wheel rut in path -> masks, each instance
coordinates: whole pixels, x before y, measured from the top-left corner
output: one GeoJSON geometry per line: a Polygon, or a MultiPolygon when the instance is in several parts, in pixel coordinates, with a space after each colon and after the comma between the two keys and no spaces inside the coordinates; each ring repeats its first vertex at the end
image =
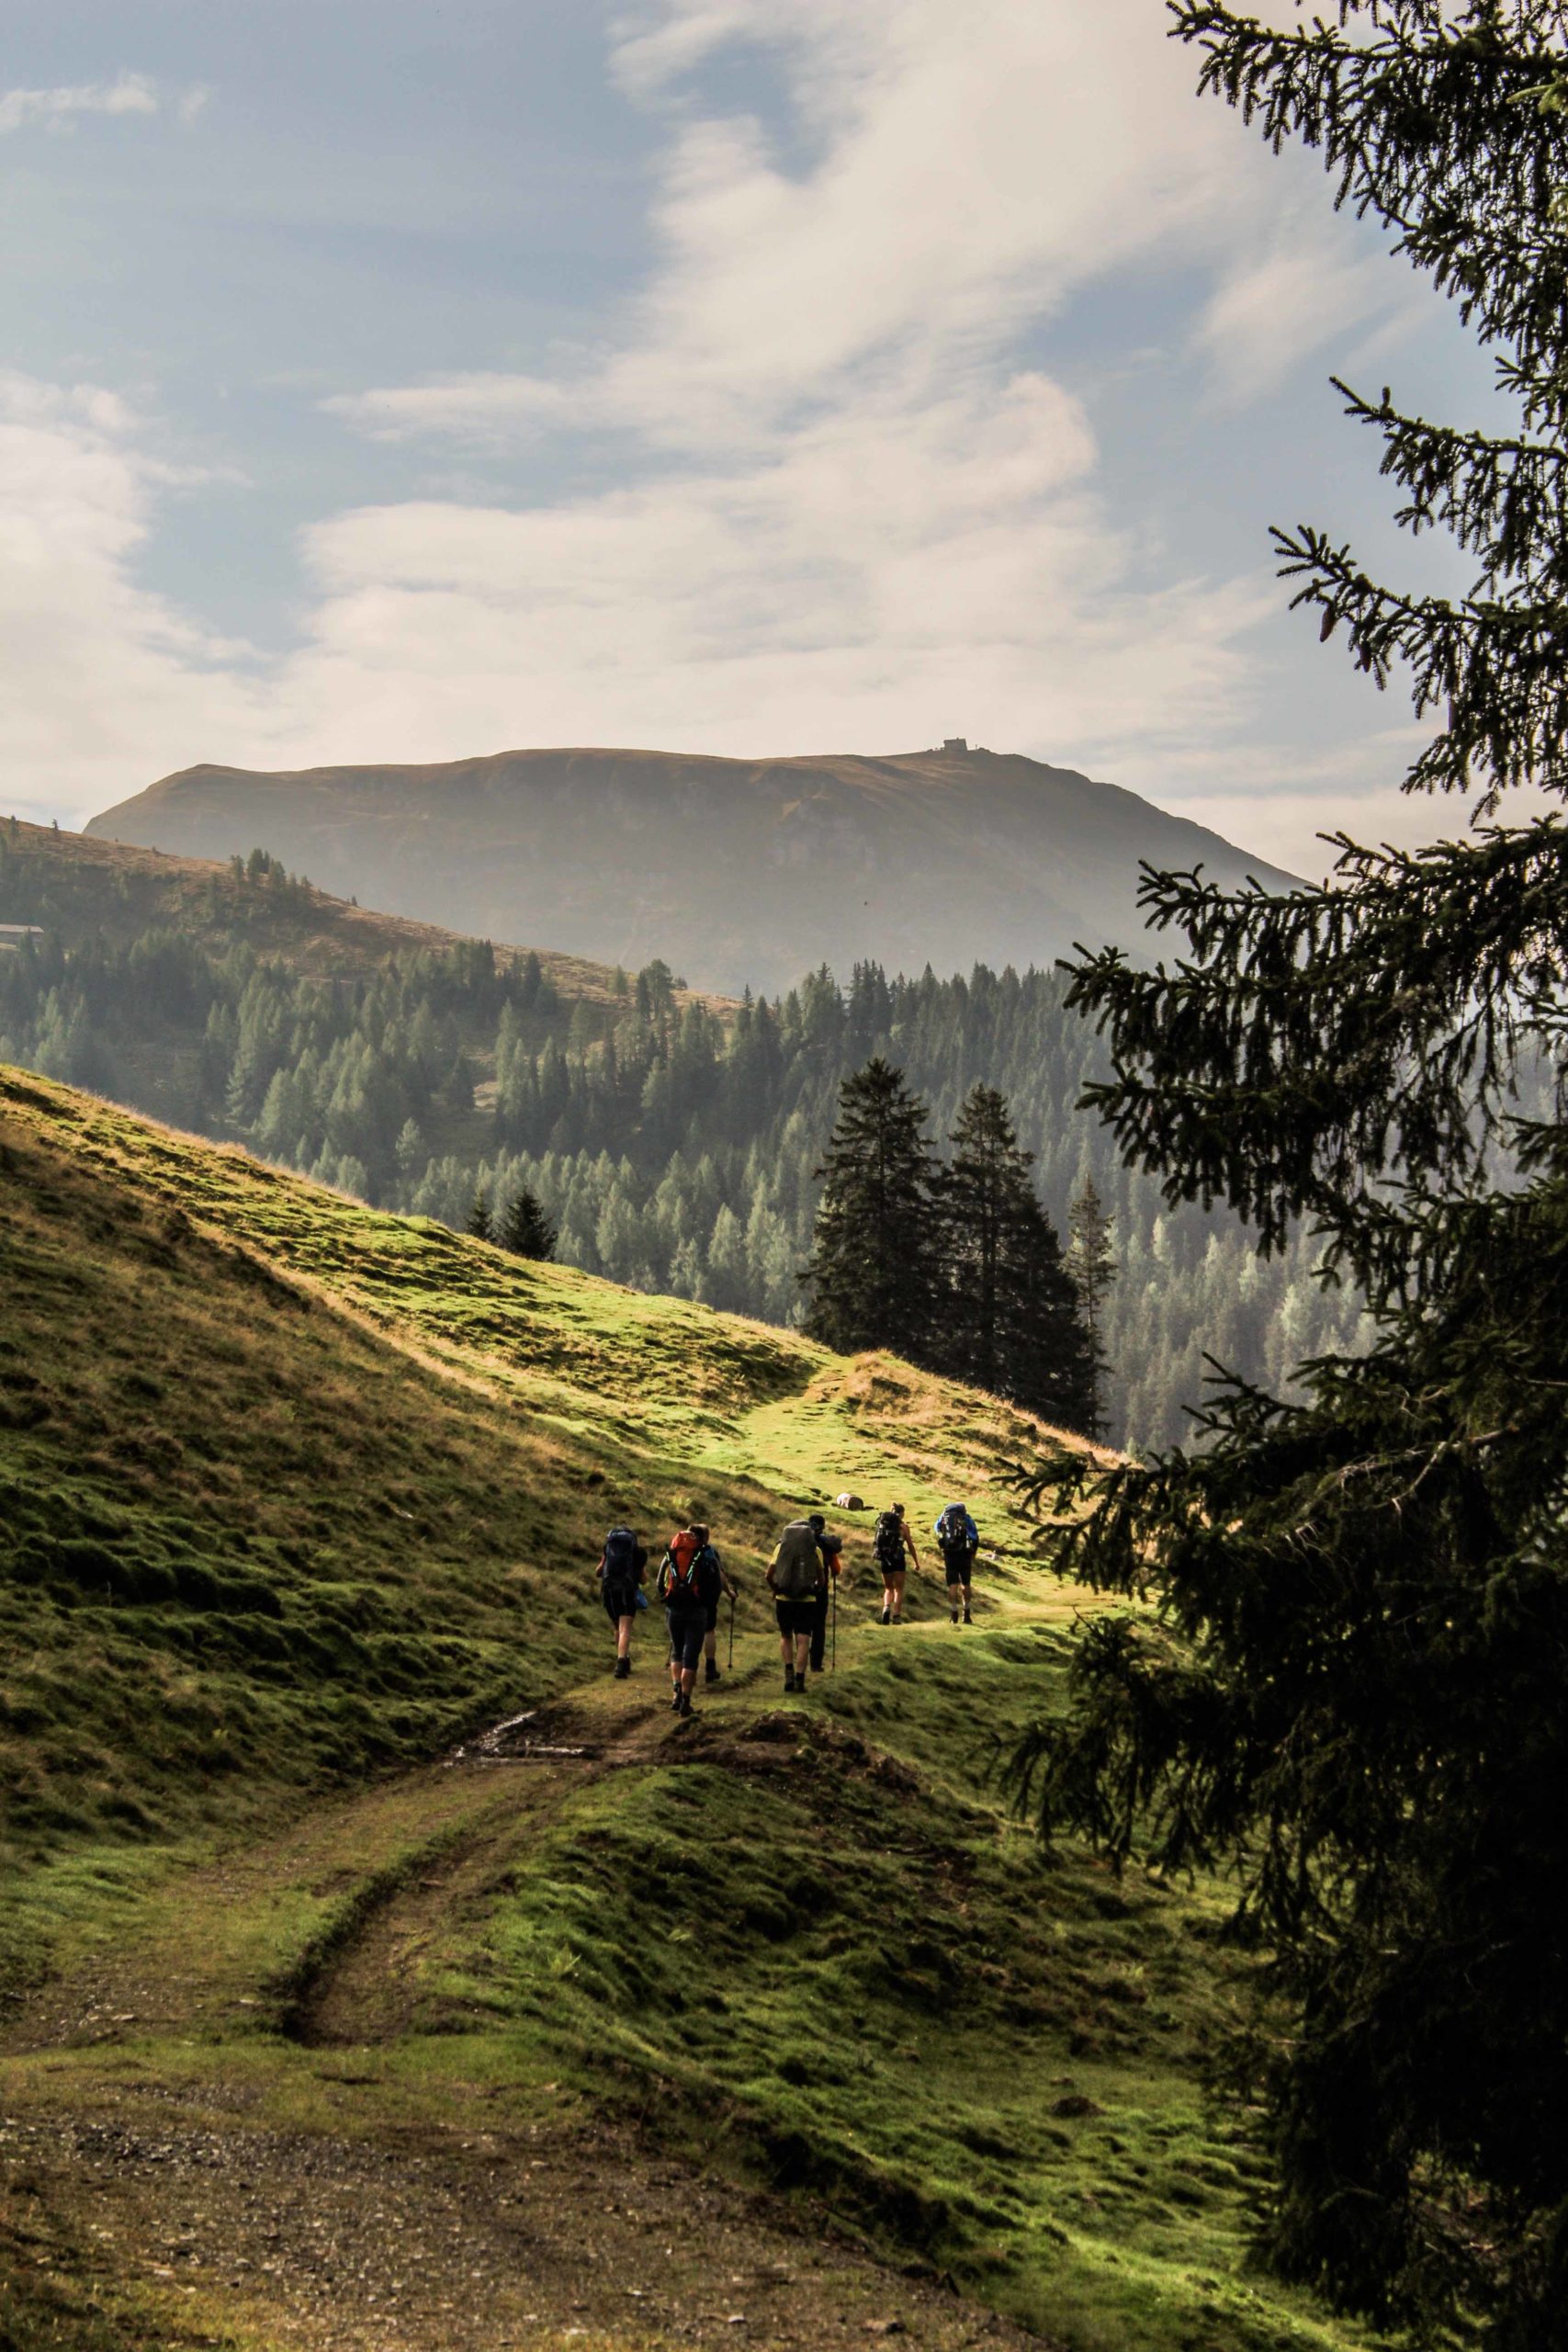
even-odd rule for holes
{"type": "Polygon", "coordinates": [[[482,1808],[470,1825],[370,1884],[345,1924],[302,1968],[284,2021],[288,2036],[309,2047],[351,2047],[394,2041],[422,2023],[428,2029],[461,2022],[449,2007],[432,2002],[423,1981],[423,1962],[453,1924],[472,1928],[508,1890],[516,1866],[576,1793],[598,1778],[650,1761],[669,1720],[651,1704],[609,1724],[567,1702],[539,1709],[490,1729],[457,1750],[446,1768],[483,1784],[482,1808]]]}
{"type": "MultiPolygon", "coordinates": [[[[445,2018],[421,1965],[456,1920],[470,1929],[504,1893],[508,1873],[576,1794],[597,1779],[678,1756],[685,1737],[661,1703],[616,1689],[581,1692],[468,1746],[458,1758],[314,1809],[288,1829],[185,1877],[158,1935],[99,1952],[72,1980],[47,1989],[8,2035],[0,2069],[0,2188],[111,2312],[126,2296],[163,2346],[244,2346],[244,2352],[664,2352],[677,2345],[849,2346],[895,2335],[914,2352],[1020,2351],[1042,2342],[944,2289],[918,2261],[903,2270],[774,2199],[647,2144],[631,2122],[526,2091],[464,2062],[463,2016],[445,2018]],[[300,1890],[337,1917],[297,1965],[289,2005],[265,1990],[277,1923],[300,1890]],[[457,2028],[428,2091],[407,2075],[399,2039],[433,2022],[457,2028]],[[267,2011],[296,2038],[267,2035],[267,2011]]],[[[740,1671],[696,1716],[704,1750],[750,1724],[769,1668],[740,1671]]]]}

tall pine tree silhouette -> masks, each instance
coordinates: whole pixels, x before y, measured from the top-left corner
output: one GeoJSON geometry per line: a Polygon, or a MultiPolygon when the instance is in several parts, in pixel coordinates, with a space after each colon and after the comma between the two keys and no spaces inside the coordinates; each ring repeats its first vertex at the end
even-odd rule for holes
{"type": "Polygon", "coordinates": [[[1069,1209],[1067,1270],[1080,1307],[1089,1360],[1089,1412],[1080,1426],[1093,1438],[1104,1436],[1107,1426],[1105,1398],[1110,1370],[1103,1340],[1105,1297],[1116,1277],[1117,1266],[1111,1245],[1112,1220],[1106,1211],[1091,1175],[1087,1175],[1069,1209]]]}
{"type": "MultiPolygon", "coordinates": [[[[1274,1250],[1304,1215],[1369,1304],[1371,1345],[1303,1366],[1296,1401],[1222,1385],[1202,1419],[1203,1447],[1117,1468],[1061,1545],[1061,1566],[1104,1589],[1156,1597],[1158,1611],[1096,1618],[1080,1643],[1073,1713],[1042,1725],[1021,1756],[1047,1822],[1077,1822],[1119,1855],[1143,1843],[1168,1865],[1222,1856],[1238,1871],[1243,1917],[1274,1951],[1273,1992],[1294,2005],[1290,2030],[1274,2013],[1258,2058],[1279,2177],[1265,2229],[1276,2262],[1376,2318],[1507,2352],[1556,2352],[1568,2303],[1568,826],[1557,813],[1406,854],[1342,845],[1336,888],[1227,895],[1193,874],[1150,876],[1143,894],[1152,920],[1186,934],[1187,950],[1150,971],[1109,950],[1079,968],[1071,999],[1105,1029],[1113,1075],[1092,1091],[1129,1162],[1159,1170],[1171,1201],[1227,1197],[1274,1250]],[[1546,1075],[1540,1118],[1520,1119],[1513,1089],[1546,1075]]],[[[1201,0],[1178,0],[1176,33],[1202,51],[1201,80],[1278,146],[1294,139],[1321,151],[1339,203],[1382,224],[1494,353],[1513,424],[1479,430],[1433,424],[1341,386],[1351,417],[1379,438],[1406,528],[1444,527],[1474,567],[1465,597],[1380,587],[1348,546],[1312,527],[1277,537],[1296,598],[1380,687],[1400,671],[1439,728],[1404,779],[1496,815],[1516,786],[1568,795],[1568,68],[1562,6],[1523,0],[1357,0],[1286,30],[1201,0]]]]}
{"type": "Polygon", "coordinates": [[[536,1194],[525,1185],[515,1193],[504,1212],[496,1237],[503,1249],[525,1258],[543,1261],[553,1259],[558,1237],[556,1226],[543,1208],[536,1194]]]}
{"type": "Polygon", "coordinates": [[[1087,1428],[1094,1408],[1092,1356],[1055,1229],[1037,1199],[1029,1173],[1033,1155],[1019,1148],[1006,1098],[998,1089],[976,1082],[962,1105],[953,1135],[953,1156],[942,1174],[945,1303],[940,1322],[936,1353],[941,1369],[1070,1428],[1087,1428]]]}
{"type": "Polygon", "coordinates": [[[835,1128],[818,1175],[823,1182],[811,1261],[802,1276],[812,1293],[805,1327],[810,1335],[844,1352],[883,1347],[919,1363],[931,1361],[940,1295],[940,1228],[933,1198],[933,1162],[925,1132],[927,1105],[907,1088],[901,1072],[879,1056],[842,1083],[835,1128]]]}

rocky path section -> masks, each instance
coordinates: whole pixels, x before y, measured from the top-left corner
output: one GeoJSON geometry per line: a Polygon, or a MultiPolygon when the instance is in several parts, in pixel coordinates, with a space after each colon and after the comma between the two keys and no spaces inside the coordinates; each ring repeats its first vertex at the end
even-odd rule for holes
{"type": "Polygon", "coordinates": [[[846,2345],[890,2337],[937,2352],[1039,2342],[963,2300],[922,2265],[888,2268],[820,2216],[807,2228],[787,2205],[659,2152],[657,2132],[604,2118],[556,2083],[515,2083],[490,2054],[468,2067],[463,2005],[443,1985],[438,1950],[455,1926],[471,1931],[505,1893],[511,1868],[585,1783],[647,1764],[696,1730],[700,1752],[749,1729],[771,1676],[756,1662],[688,1727],[671,1727],[651,1673],[628,1713],[600,1691],[502,1727],[442,1765],[338,1803],[164,1889],[116,1950],[96,1952],[11,2026],[0,2064],[0,2165],[13,2261],[40,2284],[65,2274],[107,2319],[82,2345],[223,2346],[236,2352],[487,2352],[502,2346],[627,2352],[676,2344],[846,2345]]]}

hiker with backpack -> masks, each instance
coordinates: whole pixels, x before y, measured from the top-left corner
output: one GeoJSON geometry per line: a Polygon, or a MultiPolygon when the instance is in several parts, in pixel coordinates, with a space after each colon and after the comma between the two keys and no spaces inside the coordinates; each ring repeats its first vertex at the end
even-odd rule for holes
{"type": "Polygon", "coordinates": [[[883,1625],[902,1623],[902,1610],[908,1561],[912,1561],[917,1573],[920,1572],[917,1549],[901,1503],[896,1503],[880,1514],[874,1531],[874,1551],[884,1579],[884,1595],[880,1621],[883,1625]]]}
{"type": "Polygon", "coordinates": [[[707,1633],[710,1609],[716,1614],[717,1600],[728,1584],[705,1525],[695,1523],[673,1535],[660,1567],[657,1589],[664,1606],[671,1644],[671,1710],[681,1716],[691,1714],[692,1694],[707,1633]]]}
{"type": "Polygon", "coordinates": [[[615,1679],[627,1679],[631,1672],[630,1645],[637,1611],[647,1604],[641,1591],[649,1555],[638,1542],[635,1531],[624,1525],[612,1528],[605,1538],[598,1570],[603,1603],[615,1631],[616,1650],[614,1672],[615,1679]]]}
{"type": "Polygon", "coordinates": [[[961,1607],[963,1623],[972,1623],[971,1610],[972,1565],[980,1543],[976,1523],[963,1504],[950,1503],[934,1521],[933,1532],[944,1563],[952,1623],[959,1624],[961,1607]]]}
{"type": "Polygon", "coordinates": [[[715,1552],[713,1556],[719,1572],[719,1588],[706,1608],[706,1631],[705,1636],[705,1682],[710,1686],[721,1679],[716,1655],[718,1617],[721,1596],[729,1600],[731,1608],[730,1651],[733,1663],[733,1607],[739,1591],[739,1584],[725,1571],[718,1555],[715,1552]]]}
{"type": "Polygon", "coordinates": [[[804,1519],[791,1522],[784,1529],[765,1575],[774,1597],[784,1672],[784,1692],[803,1694],[807,1690],[808,1657],[817,1613],[817,1593],[826,1583],[826,1571],[818,1542],[819,1520],[804,1519]]]}
{"type": "Polygon", "coordinates": [[[841,1539],[827,1532],[824,1515],[815,1512],[809,1515],[808,1523],[814,1531],[824,1573],[814,1598],[814,1615],[809,1645],[809,1661],[812,1671],[819,1673],[825,1669],[829,1604],[834,1584],[840,1575],[841,1539]]]}

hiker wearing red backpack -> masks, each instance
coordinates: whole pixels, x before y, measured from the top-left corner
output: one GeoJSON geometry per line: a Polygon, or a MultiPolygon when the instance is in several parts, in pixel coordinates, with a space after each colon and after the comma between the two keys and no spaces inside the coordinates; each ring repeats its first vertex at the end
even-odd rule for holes
{"type": "Polygon", "coordinates": [[[672,1536],[660,1566],[657,1589],[664,1605],[671,1643],[671,1709],[681,1716],[690,1715],[693,1691],[707,1631],[709,1608],[715,1609],[727,1582],[705,1525],[694,1524],[672,1536]]]}
{"type": "Polygon", "coordinates": [[[605,1539],[598,1569],[603,1603],[615,1631],[616,1651],[615,1679],[626,1679],[631,1673],[630,1643],[637,1610],[646,1604],[641,1589],[649,1555],[631,1528],[618,1525],[611,1530],[605,1539]]]}

